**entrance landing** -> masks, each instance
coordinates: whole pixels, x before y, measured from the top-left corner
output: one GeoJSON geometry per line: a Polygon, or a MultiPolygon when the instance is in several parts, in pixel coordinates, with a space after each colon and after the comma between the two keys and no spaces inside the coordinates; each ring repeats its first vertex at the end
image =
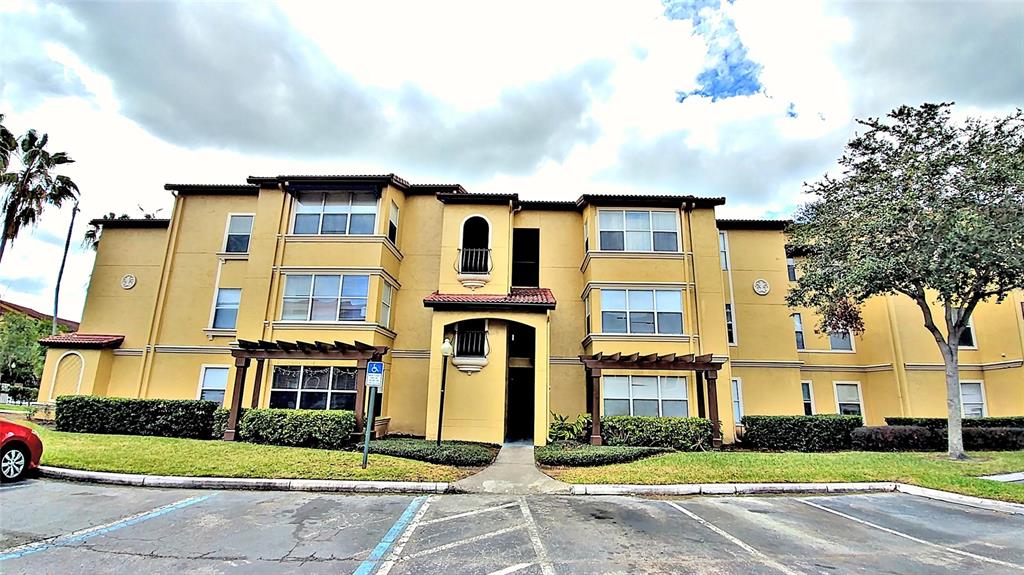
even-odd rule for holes
{"type": "Polygon", "coordinates": [[[536,467],[532,442],[505,443],[500,450],[494,462],[488,467],[478,473],[455,483],[455,487],[461,491],[469,493],[508,494],[522,495],[535,494],[570,494],[569,484],[557,481],[539,471],[536,467]]]}

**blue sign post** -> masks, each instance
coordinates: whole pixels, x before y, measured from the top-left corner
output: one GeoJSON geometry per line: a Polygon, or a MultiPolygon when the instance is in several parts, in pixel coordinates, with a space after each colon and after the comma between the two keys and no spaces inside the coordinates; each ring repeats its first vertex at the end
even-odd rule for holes
{"type": "MultiPolygon", "coordinates": [[[[365,384],[370,393],[369,397],[367,415],[364,419],[365,424],[364,437],[364,444],[362,462],[362,469],[367,468],[369,444],[374,424],[375,400],[378,388],[382,390],[384,375],[384,366],[383,362],[367,362],[365,384]]],[[[362,405],[357,407],[362,410],[362,405]]]]}

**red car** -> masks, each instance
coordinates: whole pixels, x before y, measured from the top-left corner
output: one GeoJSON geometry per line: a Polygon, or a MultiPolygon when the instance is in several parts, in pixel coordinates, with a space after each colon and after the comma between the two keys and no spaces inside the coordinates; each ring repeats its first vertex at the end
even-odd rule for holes
{"type": "Polygon", "coordinates": [[[16,481],[23,478],[30,471],[38,468],[43,449],[42,441],[36,432],[31,428],[0,419],[0,478],[4,482],[16,481]]]}

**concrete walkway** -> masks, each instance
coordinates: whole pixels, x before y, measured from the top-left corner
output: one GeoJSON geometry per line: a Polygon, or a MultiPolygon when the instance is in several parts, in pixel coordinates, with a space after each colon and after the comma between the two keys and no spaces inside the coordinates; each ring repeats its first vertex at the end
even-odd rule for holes
{"type": "Polygon", "coordinates": [[[535,465],[534,448],[532,442],[505,443],[493,463],[479,473],[454,483],[456,490],[471,493],[510,494],[518,495],[541,494],[570,494],[570,485],[557,481],[539,471],[535,465]]]}

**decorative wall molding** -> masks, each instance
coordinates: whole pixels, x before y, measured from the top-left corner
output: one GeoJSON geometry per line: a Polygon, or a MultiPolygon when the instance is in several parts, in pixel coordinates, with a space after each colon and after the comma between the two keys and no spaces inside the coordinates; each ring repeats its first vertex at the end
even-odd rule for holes
{"type": "Polygon", "coordinates": [[[561,357],[553,356],[549,358],[549,365],[573,365],[582,366],[583,365],[581,361],[578,357],[561,357]]]}
{"type": "Polygon", "coordinates": [[[295,234],[286,234],[283,236],[285,244],[292,243],[380,243],[391,252],[400,261],[404,259],[403,255],[397,247],[385,235],[317,235],[295,234]]]}
{"type": "Polygon", "coordinates": [[[776,360],[731,360],[731,366],[737,368],[771,368],[798,369],[803,367],[804,363],[800,361],[776,360]]]}
{"type": "Polygon", "coordinates": [[[580,272],[585,272],[592,259],[659,259],[682,260],[691,255],[691,252],[646,252],[624,251],[592,251],[586,253],[580,267],[580,272]]]}
{"type": "MultiPolygon", "coordinates": [[[[993,371],[997,370],[1018,368],[1024,366],[1024,360],[1020,359],[995,362],[977,364],[979,363],[972,364],[960,363],[958,368],[962,371],[993,371]]],[[[905,363],[906,369],[910,371],[945,371],[945,364],[933,363],[905,363]]]]}
{"type": "Polygon", "coordinates": [[[606,281],[592,281],[587,283],[581,295],[581,299],[585,299],[589,296],[592,289],[642,289],[646,288],[651,289],[678,289],[682,291],[691,290],[694,285],[692,282],[658,282],[606,281]]]}
{"type": "Polygon", "coordinates": [[[430,359],[430,350],[404,350],[394,349],[390,351],[390,355],[395,359],[399,358],[412,359],[430,359]]]}
{"type": "Polygon", "coordinates": [[[139,348],[123,348],[112,350],[114,356],[143,356],[143,349],[139,348]]]}
{"type": "Polygon", "coordinates": [[[374,323],[364,322],[340,321],[336,322],[324,321],[301,321],[280,320],[271,322],[272,329],[291,330],[327,330],[350,331],[370,331],[378,333],[392,339],[396,337],[397,333],[374,323]]]}
{"type": "Polygon", "coordinates": [[[809,365],[805,364],[800,367],[800,371],[815,372],[859,372],[863,373],[874,372],[891,371],[894,366],[890,363],[884,364],[862,365],[809,365]]]}
{"type": "Polygon", "coordinates": [[[185,346],[163,345],[156,345],[151,347],[155,353],[161,353],[197,354],[230,354],[232,347],[210,346],[185,346]]]}
{"type": "Polygon", "coordinates": [[[395,277],[382,267],[359,267],[337,266],[274,266],[274,270],[286,275],[289,274],[361,274],[382,276],[384,278],[395,287],[400,289],[401,285],[395,277]]]}
{"type": "Polygon", "coordinates": [[[700,338],[696,335],[670,335],[648,334],[613,334],[593,333],[587,335],[581,344],[585,347],[594,342],[601,342],[618,341],[625,342],[686,343],[700,338]]]}

